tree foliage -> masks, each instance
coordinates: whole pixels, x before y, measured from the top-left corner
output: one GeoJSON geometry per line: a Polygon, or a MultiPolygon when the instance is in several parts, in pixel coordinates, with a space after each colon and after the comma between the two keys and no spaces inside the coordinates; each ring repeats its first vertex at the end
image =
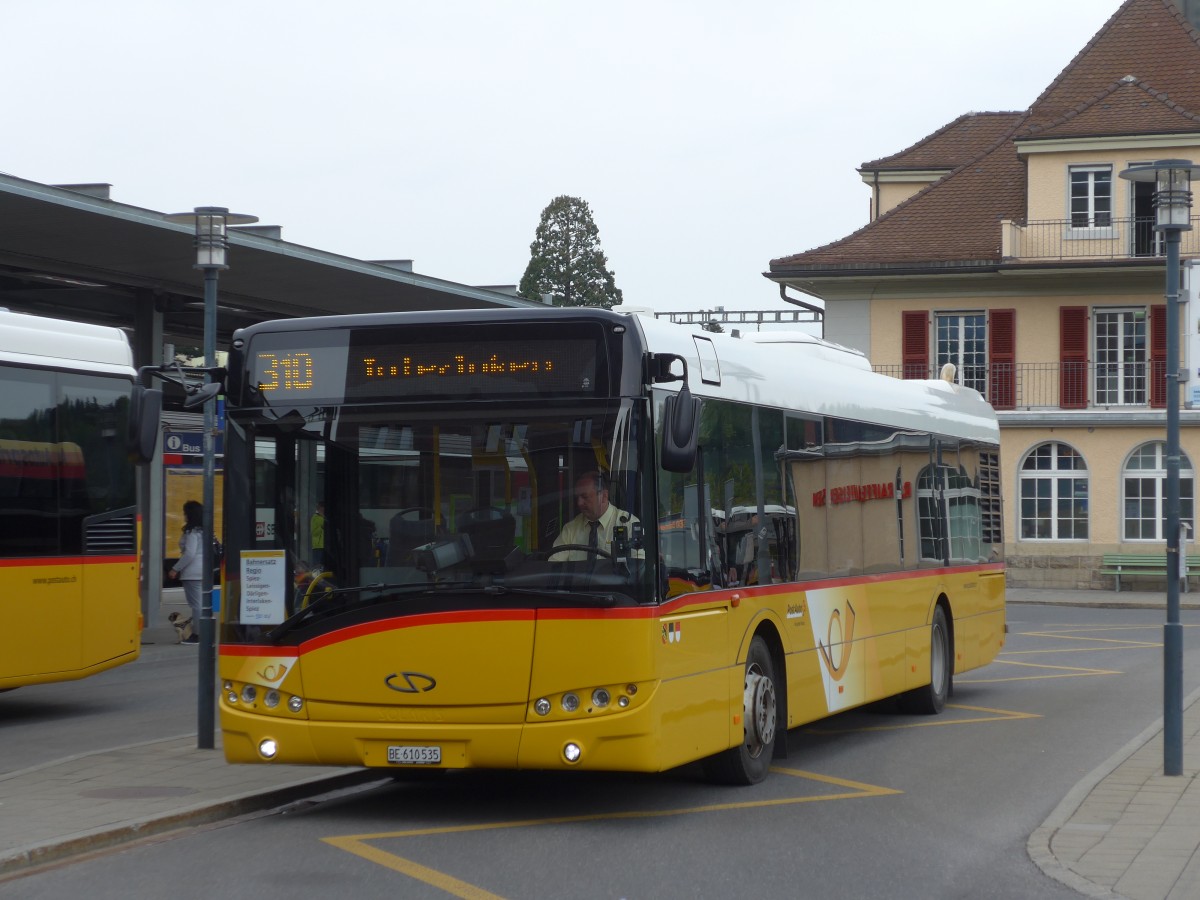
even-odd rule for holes
{"type": "Polygon", "coordinates": [[[519,295],[539,302],[549,293],[555,306],[596,306],[609,308],[622,302],[622,291],[615,286],[615,275],[607,268],[607,258],[600,247],[598,231],[587,203],[579,198],[562,195],[553,199],[542,212],[533,242],[530,246],[531,258],[519,285],[519,295]]]}

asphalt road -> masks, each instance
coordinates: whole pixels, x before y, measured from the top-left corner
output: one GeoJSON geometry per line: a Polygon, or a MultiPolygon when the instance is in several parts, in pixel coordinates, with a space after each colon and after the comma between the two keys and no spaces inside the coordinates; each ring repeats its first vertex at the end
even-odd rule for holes
{"type": "Polygon", "coordinates": [[[137,661],[80,681],[24,687],[0,694],[0,772],[16,771],[52,759],[134,743],[192,733],[197,731],[197,650],[189,645],[144,645],[137,661]]]}
{"type": "MultiPolygon", "coordinates": [[[[762,786],[724,789],[704,784],[696,766],[657,776],[452,772],[409,781],[384,781],[347,795],[317,798],[279,811],[178,833],[0,883],[0,898],[87,896],[91,900],[137,896],[304,898],[344,893],[352,897],[761,898],[1068,898],[1077,894],[1044,876],[1027,858],[1025,841],[1077,782],[1162,714],[1162,612],[1011,605],[1009,643],[999,662],[957,678],[950,708],[940,717],[906,717],[889,705],[853,712],[790,733],[790,756],[762,786]]],[[[0,728],[8,768],[10,740],[22,756],[40,744],[43,756],[120,734],[120,743],[159,727],[161,737],[194,720],[195,685],[194,658],[170,646],[131,666],[81,684],[0,695],[0,728]]],[[[1200,641],[1200,613],[1184,612],[1186,648],[1193,652],[1200,641]]],[[[1190,651],[1183,689],[1190,694],[1200,679],[1190,651]]]]}

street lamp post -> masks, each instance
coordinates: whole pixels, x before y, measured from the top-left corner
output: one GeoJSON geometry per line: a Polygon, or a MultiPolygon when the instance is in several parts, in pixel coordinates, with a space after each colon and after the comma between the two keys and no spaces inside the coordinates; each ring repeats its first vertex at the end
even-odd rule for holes
{"type": "MultiPolygon", "coordinates": [[[[204,404],[203,471],[203,535],[201,601],[201,619],[199,623],[199,642],[197,724],[199,749],[213,749],[215,745],[215,622],[213,613],[212,592],[215,480],[216,395],[209,397],[204,404]]],[[[216,363],[217,280],[219,272],[228,268],[226,258],[228,245],[227,226],[254,223],[258,217],[231,213],[224,207],[196,207],[192,213],[171,214],[165,217],[168,222],[195,225],[196,268],[204,272],[204,303],[203,338],[206,373],[205,380],[211,382],[216,363]]]]}
{"type": "Polygon", "coordinates": [[[1200,170],[1188,160],[1164,159],[1150,164],[1132,167],[1121,172],[1119,177],[1135,182],[1154,182],[1155,230],[1163,233],[1166,255],[1166,501],[1165,522],[1167,554],[1166,621],[1164,628],[1164,775],[1183,775],[1183,648],[1180,615],[1180,436],[1179,383],[1187,378],[1179,369],[1179,341],[1180,239],[1182,231],[1190,230],[1191,200],[1190,182],[1200,170]]]}

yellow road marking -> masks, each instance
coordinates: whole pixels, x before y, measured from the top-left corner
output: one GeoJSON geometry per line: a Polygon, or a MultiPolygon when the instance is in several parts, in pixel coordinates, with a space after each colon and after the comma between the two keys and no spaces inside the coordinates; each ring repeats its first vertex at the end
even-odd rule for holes
{"type": "Polygon", "coordinates": [[[1140,647],[1151,647],[1160,646],[1159,643],[1147,641],[1136,641],[1086,636],[1078,636],[1063,632],[1059,633],[1043,632],[1025,632],[1022,636],[1084,642],[1114,644],[1119,646],[1140,647]]]}
{"type": "Polygon", "coordinates": [[[1162,622],[1154,623],[1117,625],[1055,624],[1047,624],[1035,631],[1021,632],[1014,632],[1014,634],[1038,634],[1042,633],[1059,634],[1069,634],[1079,632],[1109,632],[1161,630],[1162,622]],[[1050,629],[1063,629],[1060,631],[1054,631],[1050,629]]]}
{"type": "Polygon", "coordinates": [[[494,830],[615,820],[645,819],[705,813],[785,806],[802,803],[896,795],[903,791],[801,770],[772,766],[770,772],[848,789],[839,793],[716,804],[676,809],[619,812],[418,829],[368,834],[350,835],[321,838],[323,842],[437,888],[463,900],[504,900],[500,896],[444,873],[370,845],[369,841],[458,834],[494,830]]]}
{"type": "Polygon", "coordinates": [[[1004,658],[997,658],[992,665],[1005,665],[1049,671],[1033,675],[971,679],[956,679],[958,684],[991,684],[1025,680],[1036,680],[1104,675],[1118,675],[1123,673],[1118,670],[1063,666],[1057,666],[1012,660],[1004,658]]]}
{"type": "Polygon", "coordinates": [[[804,732],[826,735],[933,727],[969,725],[1000,721],[1012,721],[1033,718],[1042,718],[1039,714],[954,704],[947,704],[945,708],[991,714],[991,715],[960,719],[933,718],[894,724],[880,725],[840,729],[830,729],[817,726],[804,727],[804,732]]]}
{"type": "MultiPolygon", "coordinates": [[[[902,791],[796,769],[772,767],[771,772],[847,789],[840,793],[708,805],[668,810],[630,811],[409,830],[322,838],[325,843],[439,889],[463,900],[504,900],[500,896],[449,875],[370,845],[371,841],[469,833],[493,830],[614,820],[644,819],[892,795],[902,791]]],[[[1157,625],[1083,626],[1063,624],[1063,632],[1045,631],[1017,632],[1020,636],[1079,641],[1111,645],[1007,652],[1005,656],[1113,650],[1127,648],[1159,648],[1160,642],[1109,639],[1093,636],[1090,632],[1139,630],[1161,627],[1157,625]]],[[[1038,714],[953,704],[946,708],[986,714],[964,719],[940,719],[841,730],[810,727],[805,731],[824,734],[875,731],[937,726],[981,724],[991,722],[1041,718],[1038,714]]],[[[1003,678],[958,680],[958,684],[977,684],[1024,680],[1123,674],[1115,670],[1043,665],[998,657],[996,663],[1046,670],[1052,673],[1003,678]]]]}
{"type": "Polygon", "coordinates": [[[363,838],[355,836],[321,838],[324,842],[350,853],[393,870],[446,892],[451,895],[466,900],[503,900],[500,896],[487,891],[443,873],[371,846],[365,843],[363,838]]]}
{"type": "Polygon", "coordinates": [[[1162,643],[1129,642],[1121,646],[1054,648],[1048,648],[1037,650],[1015,651],[1004,651],[1003,657],[1072,653],[1101,652],[1108,652],[1125,649],[1152,649],[1161,648],[1162,643]]]}

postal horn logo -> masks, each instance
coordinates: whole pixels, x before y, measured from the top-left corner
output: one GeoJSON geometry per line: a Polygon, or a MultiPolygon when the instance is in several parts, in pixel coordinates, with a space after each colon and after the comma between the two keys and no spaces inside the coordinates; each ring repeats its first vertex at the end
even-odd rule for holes
{"type": "Polygon", "coordinates": [[[840,681],[847,671],[853,638],[855,615],[854,607],[846,600],[846,623],[842,626],[840,609],[835,608],[830,615],[827,639],[829,643],[821,643],[818,639],[818,646],[822,660],[831,678],[835,681],[840,681]],[[841,644],[838,663],[834,664],[832,648],[835,642],[835,626],[839,633],[836,642],[841,644]]]}
{"type": "Polygon", "coordinates": [[[428,692],[436,688],[436,680],[432,677],[422,673],[414,672],[402,672],[391,674],[385,678],[385,685],[395,691],[405,693],[414,693],[428,692]]]}
{"type": "Polygon", "coordinates": [[[281,664],[269,664],[256,673],[263,680],[269,682],[274,682],[282,679],[288,670],[288,666],[281,664]]]}

